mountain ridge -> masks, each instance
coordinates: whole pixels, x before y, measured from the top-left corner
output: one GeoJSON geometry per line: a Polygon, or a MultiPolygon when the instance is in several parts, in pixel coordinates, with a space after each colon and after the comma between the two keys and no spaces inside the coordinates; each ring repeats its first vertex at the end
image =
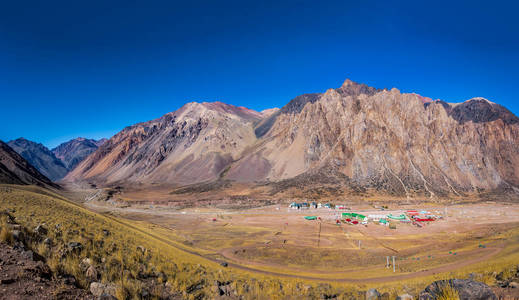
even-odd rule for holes
{"type": "Polygon", "coordinates": [[[192,180],[209,180],[216,179],[223,170],[222,166],[226,165],[254,139],[253,124],[261,119],[261,113],[248,109],[218,102],[210,103],[206,102],[202,103],[190,102],[181,107],[177,111],[168,113],[159,118],[145,122],[138,123],[127,127],[110,139],[69,174],[66,179],[78,176],[94,177],[106,171],[104,178],[114,182],[132,177],[141,176],[149,177],[149,180],[165,180],[172,169],[179,174],[168,178],[188,183],[192,180]],[[183,149],[191,147],[198,157],[194,157],[192,153],[185,155],[183,149]],[[155,168],[164,168],[164,172],[154,177],[153,173],[155,168]],[[117,164],[119,170],[108,170],[117,164]],[[204,135],[202,141],[198,139],[202,131],[204,135]],[[169,166],[163,166],[163,162],[169,160],[169,166]],[[121,170],[131,170],[131,175],[121,170]],[[185,181],[182,177],[190,178],[185,181]]]}
{"type": "Polygon", "coordinates": [[[95,140],[79,137],[63,143],[59,145],[51,150],[42,144],[21,137],[7,143],[11,148],[19,154],[46,177],[53,181],[57,181],[61,179],[81,161],[106,141],[106,139],[95,140]]]}
{"type": "Polygon", "coordinates": [[[63,162],[68,171],[72,170],[83,160],[91,153],[98,149],[103,143],[107,141],[105,138],[98,140],[83,138],[79,137],[63,143],[50,150],[59,159],[63,162]]]}
{"type": "Polygon", "coordinates": [[[7,144],[0,140],[0,183],[13,184],[33,184],[46,187],[59,188],[59,186],[55,184],[49,179],[42,174],[7,144]]]}
{"type": "Polygon", "coordinates": [[[43,144],[34,142],[21,137],[17,139],[9,141],[7,144],[25,159],[45,176],[53,181],[59,180],[67,174],[68,170],[61,160],[60,160],[46,147],[43,144]]]}
{"type": "Polygon", "coordinates": [[[188,103],[180,108],[157,119],[132,125],[117,134],[84,161],[64,179],[71,181],[84,180],[108,184],[123,184],[133,182],[145,185],[156,184],[189,184],[222,179],[243,182],[274,182],[286,180],[324,168],[333,169],[333,174],[342,174],[348,178],[343,189],[360,187],[407,196],[417,192],[432,196],[458,194],[483,190],[498,190],[508,186],[519,187],[519,153],[516,147],[519,143],[519,119],[504,107],[481,98],[474,98],[455,104],[410,93],[402,93],[397,89],[376,89],[347,79],[339,88],[327,90],[323,93],[304,94],[293,99],[280,109],[266,114],[219,102],[209,103],[188,103]]]}

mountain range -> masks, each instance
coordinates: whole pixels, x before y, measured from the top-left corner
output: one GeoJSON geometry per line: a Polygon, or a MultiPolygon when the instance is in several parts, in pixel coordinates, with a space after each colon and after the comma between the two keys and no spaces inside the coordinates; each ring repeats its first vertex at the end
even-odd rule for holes
{"type": "Polygon", "coordinates": [[[53,181],[63,178],[67,174],[68,170],[62,161],[57,158],[49,149],[40,143],[33,142],[24,138],[18,138],[18,139],[9,141],[7,144],[38,170],[45,176],[53,181]]]}
{"type": "Polygon", "coordinates": [[[46,177],[53,181],[56,181],[62,178],[80,162],[107,140],[105,138],[98,141],[92,139],[78,138],[66,142],[51,150],[40,143],[33,142],[24,138],[18,138],[7,143],[11,148],[19,154],[46,177]]]}
{"type": "Polygon", "coordinates": [[[55,184],[42,174],[15,151],[4,142],[0,141],[0,183],[15,184],[32,184],[47,187],[60,188],[55,184]]]}
{"type": "Polygon", "coordinates": [[[78,137],[80,138],[73,139],[67,142],[63,143],[56,147],[51,150],[52,152],[58,159],[62,161],[65,166],[68,170],[72,170],[83,160],[105,142],[108,140],[105,138],[99,140],[89,139],[78,137]]]}
{"type": "Polygon", "coordinates": [[[377,89],[347,79],[341,87],[320,93],[307,94],[296,97],[280,109],[273,109],[260,112],[219,102],[190,103],[157,119],[129,126],[108,140],[67,174],[64,181],[87,181],[106,186],[139,184],[143,185],[168,184],[178,186],[223,181],[269,186],[282,184],[287,188],[293,187],[311,177],[301,188],[324,186],[345,193],[369,190],[402,196],[426,195],[430,197],[488,192],[516,192],[519,185],[519,119],[504,107],[483,98],[473,98],[461,103],[451,103],[393,89],[377,89]]]}

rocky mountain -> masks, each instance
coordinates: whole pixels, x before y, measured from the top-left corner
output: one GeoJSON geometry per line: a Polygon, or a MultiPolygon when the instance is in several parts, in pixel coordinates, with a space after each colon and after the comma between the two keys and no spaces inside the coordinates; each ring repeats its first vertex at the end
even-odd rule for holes
{"type": "Polygon", "coordinates": [[[265,118],[269,117],[274,114],[278,112],[281,109],[277,108],[269,108],[271,109],[266,109],[261,111],[260,113],[261,113],[263,118],[265,118]]]}
{"type": "Polygon", "coordinates": [[[186,184],[220,179],[261,184],[282,183],[286,186],[312,178],[304,187],[326,183],[335,186],[335,190],[354,191],[372,190],[378,192],[411,197],[418,194],[434,197],[486,191],[518,191],[519,183],[519,119],[504,107],[482,98],[474,98],[461,103],[450,103],[413,94],[403,93],[396,89],[377,89],[347,79],[341,87],[321,93],[307,94],[296,97],[281,109],[261,113],[220,103],[189,103],[177,111],[155,120],[128,127],[109,140],[67,176],[67,180],[91,180],[101,184],[139,182],[145,184],[159,183],[186,184]]]}
{"type": "Polygon", "coordinates": [[[8,142],[8,145],[25,159],[33,166],[45,176],[53,181],[63,178],[69,171],[62,161],[55,156],[49,149],[40,143],[36,143],[23,138],[19,138],[8,142]]]}
{"type": "Polygon", "coordinates": [[[109,140],[106,138],[102,138],[98,140],[93,140],[97,147],[99,147],[107,141],[109,140]]]}
{"type": "Polygon", "coordinates": [[[218,102],[212,103],[188,103],[175,112],[169,113],[157,119],[127,127],[105,143],[95,152],[78,165],[74,170],[67,175],[66,180],[85,179],[105,183],[127,182],[158,183],[170,183],[187,184],[197,182],[215,180],[225,175],[225,171],[234,160],[238,159],[243,152],[255,142],[254,125],[264,116],[260,113],[243,107],[238,107],[218,102]]]}
{"type": "Polygon", "coordinates": [[[0,183],[15,184],[32,184],[49,187],[53,187],[57,188],[58,186],[51,182],[48,178],[43,175],[15,151],[4,142],[0,141],[0,183]]]}
{"type": "Polygon", "coordinates": [[[106,139],[95,140],[93,139],[88,139],[80,137],[61,144],[55,148],[51,150],[54,155],[63,162],[63,163],[68,170],[72,170],[82,161],[89,155],[105,142],[108,140],[106,139]]]}
{"type": "Polygon", "coordinates": [[[261,137],[264,143],[232,166],[227,174],[228,178],[238,180],[243,177],[243,170],[251,167],[251,161],[261,162],[256,169],[265,170],[253,180],[267,179],[273,181],[285,180],[306,173],[324,169],[330,170],[346,176],[349,180],[347,184],[405,195],[422,191],[430,195],[458,194],[465,192],[514,188],[519,185],[519,119],[503,107],[482,98],[475,98],[459,104],[436,101],[414,94],[402,94],[397,89],[379,90],[347,80],[340,88],[329,90],[322,94],[310,94],[297,97],[281,109],[281,113],[270,121],[271,127],[261,137]]]}

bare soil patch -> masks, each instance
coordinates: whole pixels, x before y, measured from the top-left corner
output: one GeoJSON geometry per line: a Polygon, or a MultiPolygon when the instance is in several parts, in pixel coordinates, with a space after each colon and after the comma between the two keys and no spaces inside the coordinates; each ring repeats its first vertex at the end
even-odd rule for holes
{"type": "Polygon", "coordinates": [[[78,288],[68,283],[71,279],[59,278],[55,278],[52,274],[48,266],[41,261],[36,261],[32,259],[33,253],[30,251],[24,251],[20,249],[16,249],[4,243],[0,243],[0,299],[94,299],[94,297],[86,291],[78,288]]]}

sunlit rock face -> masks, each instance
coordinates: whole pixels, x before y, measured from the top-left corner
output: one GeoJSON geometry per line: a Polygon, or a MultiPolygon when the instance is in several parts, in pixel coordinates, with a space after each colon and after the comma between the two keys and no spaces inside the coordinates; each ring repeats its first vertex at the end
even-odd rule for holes
{"type": "Polygon", "coordinates": [[[417,95],[402,93],[396,89],[377,89],[347,80],[340,88],[330,89],[323,93],[307,94],[295,98],[282,108],[259,112],[218,102],[212,103],[189,103],[181,108],[158,119],[128,127],[109,140],[67,176],[67,180],[93,180],[104,183],[114,182],[167,183],[184,184],[222,179],[244,182],[268,182],[285,180],[306,174],[326,171],[341,178],[340,184],[373,189],[378,191],[407,196],[417,193],[431,196],[446,195],[458,195],[469,192],[515,190],[519,185],[519,119],[503,107],[480,97],[454,104],[417,95]]]}

